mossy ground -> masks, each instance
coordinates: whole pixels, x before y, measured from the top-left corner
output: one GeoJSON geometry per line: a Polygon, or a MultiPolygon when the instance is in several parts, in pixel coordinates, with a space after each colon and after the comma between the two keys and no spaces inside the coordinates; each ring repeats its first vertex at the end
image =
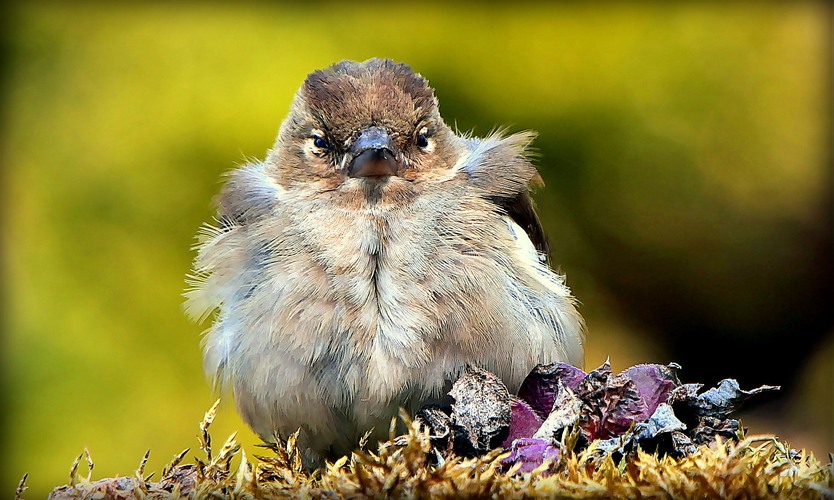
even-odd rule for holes
{"type": "MultiPolygon", "coordinates": [[[[680,459],[661,457],[639,450],[617,462],[594,451],[593,445],[581,453],[566,452],[552,475],[544,473],[548,463],[531,473],[515,475],[501,470],[502,449],[469,460],[456,459],[437,464],[428,459],[431,443],[405,416],[410,432],[380,445],[376,451],[360,450],[312,472],[304,470],[295,437],[268,447],[267,456],[250,456],[230,437],[218,452],[213,453],[208,428],[214,416],[211,410],[201,424],[200,447],[206,458],[183,465],[184,452],[165,468],[158,483],[145,476],[144,459],[136,473],[128,477],[93,481],[90,476],[80,478],[77,470],[82,457],[72,466],[70,483],[55,490],[49,499],[159,499],[178,498],[269,499],[406,498],[410,499],[499,498],[729,498],[752,499],[792,498],[803,499],[834,498],[834,473],[831,463],[825,465],[812,455],[792,451],[788,445],[774,436],[750,435],[737,442],[718,441],[680,459]],[[240,464],[233,468],[230,463],[237,456],[240,464]]],[[[26,498],[21,484],[17,498],[26,498]]],[[[92,472],[92,461],[86,452],[88,464],[92,472]]]]}

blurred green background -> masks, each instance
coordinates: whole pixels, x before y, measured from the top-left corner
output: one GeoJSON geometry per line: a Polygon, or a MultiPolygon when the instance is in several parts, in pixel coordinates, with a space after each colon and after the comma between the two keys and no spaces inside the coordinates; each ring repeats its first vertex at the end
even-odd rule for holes
{"type": "MultiPolygon", "coordinates": [[[[497,125],[538,130],[539,165],[548,186],[535,196],[559,266],[580,301],[589,326],[587,368],[595,367],[610,355],[615,369],[639,362],[680,362],[684,381],[710,383],[729,376],[746,384],[783,384],[783,393],[751,407],[742,420],[755,433],[775,433],[824,457],[834,449],[832,297],[831,12],[822,2],[748,3],[467,4],[339,5],[104,3],[18,3],[3,10],[2,154],[3,276],[0,495],[10,495],[23,473],[29,471],[32,499],[67,481],[70,463],[88,446],[96,463],[94,477],[132,474],[146,449],[152,450],[148,469],[158,471],[177,452],[196,445],[197,423],[215,398],[201,372],[200,333],[207,326],[188,323],[180,309],[195,231],[212,216],[211,201],[222,173],[252,157],[263,158],[305,74],[339,60],[387,57],[408,63],[433,82],[447,122],[482,135],[497,125]]],[[[213,428],[216,442],[236,430],[250,453],[255,439],[226,403],[213,428]]]]}

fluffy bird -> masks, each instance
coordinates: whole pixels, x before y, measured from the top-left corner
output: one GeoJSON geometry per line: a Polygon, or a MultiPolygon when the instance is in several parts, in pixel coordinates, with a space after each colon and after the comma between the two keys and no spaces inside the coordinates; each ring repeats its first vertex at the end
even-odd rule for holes
{"type": "Polygon", "coordinates": [[[514,392],[535,364],[558,361],[580,366],[583,362],[583,322],[563,277],[547,267],[549,249],[529,194],[530,184],[541,180],[527,156],[532,133],[475,138],[456,134],[441,118],[432,87],[408,66],[380,58],[359,63],[343,61],[306,77],[266,159],[232,171],[218,197],[217,224],[202,231],[185,308],[194,318],[204,319],[216,310],[215,318],[203,341],[206,373],[231,389],[241,418],[265,441],[301,429],[299,442],[310,465],[351,451],[365,432],[375,427],[383,437],[400,406],[413,412],[425,403],[442,400],[466,364],[474,364],[495,374],[514,392]]]}

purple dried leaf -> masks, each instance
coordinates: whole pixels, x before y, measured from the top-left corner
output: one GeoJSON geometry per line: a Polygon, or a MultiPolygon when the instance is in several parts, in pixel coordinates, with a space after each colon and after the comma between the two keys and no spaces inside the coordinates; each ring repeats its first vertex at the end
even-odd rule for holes
{"type": "Polygon", "coordinates": [[[539,417],[530,407],[527,403],[520,399],[516,398],[512,398],[510,403],[511,405],[511,420],[508,435],[502,443],[502,447],[509,448],[514,440],[532,437],[537,430],[541,427],[542,421],[539,417]]]}
{"type": "Polygon", "coordinates": [[[522,464],[517,472],[522,473],[531,472],[550,459],[551,466],[547,471],[552,471],[558,461],[560,454],[560,450],[558,446],[552,444],[547,441],[538,439],[517,439],[512,443],[511,452],[509,456],[501,460],[501,464],[505,471],[508,470],[518,463],[522,464]]]}
{"type": "Polygon", "coordinates": [[[574,424],[579,420],[582,403],[572,390],[568,387],[562,384],[561,379],[557,384],[557,392],[556,399],[553,405],[553,409],[546,419],[533,436],[533,438],[543,439],[555,443],[555,433],[559,430],[574,424]]]}
{"type": "Polygon", "coordinates": [[[578,368],[562,363],[552,363],[545,365],[537,365],[528,375],[522,383],[518,393],[519,398],[523,399],[543,420],[547,417],[553,408],[557,390],[556,384],[560,381],[567,387],[575,390],[585,377],[586,373],[578,368]]]}
{"type": "Polygon", "coordinates": [[[674,372],[671,366],[667,366],[655,364],[640,364],[631,367],[624,371],[623,375],[627,376],[634,383],[637,390],[646,407],[644,414],[640,417],[639,421],[645,421],[653,414],[660,404],[666,402],[670,393],[674,389],[680,385],[674,372]]]}
{"type": "Polygon", "coordinates": [[[661,403],[648,421],[636,424],[630,432],[626,432],[619,436],[594,441],[592,445],[595,451],[610,454],[627,454],[641,446],[648,446],[648,449],[663,450],[667,449],[678,456],[682,456],[681,447],[692,444],[688,437],[681,433],[686,427],[675,415],[669,404],[661,403]],[[675,433],[679,434],[677,441],[675,433]]]}

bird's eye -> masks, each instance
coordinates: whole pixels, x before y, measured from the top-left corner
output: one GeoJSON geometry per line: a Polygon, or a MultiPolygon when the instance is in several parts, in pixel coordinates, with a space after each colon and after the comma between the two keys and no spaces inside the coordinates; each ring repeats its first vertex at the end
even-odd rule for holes
{"type": "Polygon", "coordinates": [[[416,145],[421,148],[424,148],[428,146],[428,141],[425,135],[423,134],[422,134],[417,137],[416,141],[416,145]]]}
{"type": "Polygon", "coordinates": [[[328,145],[327,141],[321,137],[317,136],[314,136],[313,139],[314,139],[313,143],[316,148],[323,149],[327,149],[328,145]]]}

